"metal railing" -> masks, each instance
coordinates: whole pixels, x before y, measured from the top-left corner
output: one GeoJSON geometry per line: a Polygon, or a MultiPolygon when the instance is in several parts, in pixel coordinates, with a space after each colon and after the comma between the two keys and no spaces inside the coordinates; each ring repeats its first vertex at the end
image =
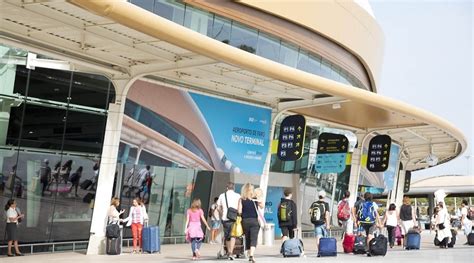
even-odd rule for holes
{"type": "MultiPolygon", "coordinates": [[[[64,242],[55,242],[41,243],[23,244],[19,244],[19,248],[29,248],[29,253],[23,249],[22,250],[23,253],[28,253],[32,254],[39,253],[51,253],[69,251],[84,251],[87,249],[88,241],[68,241],[64,242]],[[57,249],[61,247],[63,249],[57,249]]],[[[0,245],[0,249],[4,249],[8,247],[7,245],[0,245]]]]}

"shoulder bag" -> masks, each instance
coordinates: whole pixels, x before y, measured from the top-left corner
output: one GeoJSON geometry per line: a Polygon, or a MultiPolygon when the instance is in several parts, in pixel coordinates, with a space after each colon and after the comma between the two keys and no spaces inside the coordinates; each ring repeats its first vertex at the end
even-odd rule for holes
{"type": "Polygon", "coordinates": [[[261,213],[257,206],[256,207],[255,201],[252,200],[252,202],[254,205],[255,211],[256,209],[257,217],[260,228],[264,228],[266,224],[266,221],[264,217],[261,213]]]}
{"type": "Polygon", "coordinates": [[[238,213],[237,209],[228,206],[227,193],[225,193],[225,197],[227,209],[227,213],[226,216],[229,221],[235,222],[237,218],[238,213]]]}

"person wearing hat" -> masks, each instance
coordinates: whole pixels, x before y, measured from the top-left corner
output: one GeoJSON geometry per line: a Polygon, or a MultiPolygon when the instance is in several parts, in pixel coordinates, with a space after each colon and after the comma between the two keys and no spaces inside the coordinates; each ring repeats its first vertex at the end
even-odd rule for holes
{"type": "Polygon", "coordinates": [[[330,219],[329,204],[323,200],[326,198],[326,191],[322,190],[318,192],[318,196],[319,200],[314,202],[311,206],[309,210],[310,218],[311,222],[313,223],[315,227],[316,245],[319,250],[319,241],[321,237],[328,237],[328,232],[330,228],[330,219]]]}
{"type": "Polygon", "coordinates": [[[39,171],[39,175],[40,181],[42,185],[42,190],[41,195],[44,196],[44,192],[47,188],[51,179],[51,173],[52,171],[50,167],[49,166],[49,161],[48,159],[44,159],[39,171]]]}

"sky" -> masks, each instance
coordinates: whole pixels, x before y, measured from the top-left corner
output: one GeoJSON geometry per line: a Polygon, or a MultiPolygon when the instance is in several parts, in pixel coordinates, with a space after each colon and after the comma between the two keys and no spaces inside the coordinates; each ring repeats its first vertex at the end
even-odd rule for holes
{"type": "Polygon", "coordinates": [[[429,111],[449,121],[461,130],[467,139],[469,145],[466,151],[459,157],[447,163],[417,172],[412,175],[415,180],[426,177],[449,174],[467,174],[474,175],[474,130],[473,126],[474,108],[473,64],[474,58],[473,50],[474,6],[473,2],[469,0],[461,1],[396,1],[378,0],[370,2],[375,16],[385,35],[385,41],[384,60],[381,78],[378,84],[378,93],[400,100],[429,111]]]}

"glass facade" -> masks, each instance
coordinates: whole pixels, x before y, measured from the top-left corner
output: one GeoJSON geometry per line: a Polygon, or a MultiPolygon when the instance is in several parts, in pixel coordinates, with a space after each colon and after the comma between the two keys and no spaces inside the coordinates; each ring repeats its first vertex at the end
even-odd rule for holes
{"type": "Polygon", "coordinates": [[[213,13],[193,7],[178,0],[128,0],[132,3],[158,15],[207,36],[246,51],[289,66],[294,67],[306,72],[320,76],[360,88],[370,90],[370,87],[365,87],[362,82],[345,70],[318,55],[308,51],[276,36],[274,36],[213,13]]]}
{"type": "MultiPolygon", "coordinates": [[[[303,202],[302,211],[307,211],[313,202],[318,200],[317,192],[323,189],[326,193],[326,200],[330,205],[332,214],[337,212],[337,202],[341,200],[344,193],[348,188],[351,166],[350,164],[346,164],[345,170],[341,173],[327,173],[329,174],[318,173],[315,169],[315,164],[318,140],[321,133],[326,132],[345,135],[349,140],[349,144],[348,155],[353,152],[357,141],[356,136],[352,133],[347,131],[317,126],[307,125],[306,130],[303,155],[299,160],[293,161],[281,161],[276,154],[272,154],[270,172],[299,174],[300,179],[299,186],[300,194],[303,202]]],[[[301,219],[303,231],[309,231],[315,228],[304,213],[301,219]]],[[[278,138],[279,128],[279,124],[283,118],[278,123],[275,131],[275,138],[278,138]]],[[[332,223],[337,226],[337,221],[332,223]]],[[[332,218],[336,218],[334,215],[332,218]]]]}
{"type": "MultiPolygon", "coordinates": [[[[92,215],[91,202],[95,193],[94,183],[84,190],[81,185],[86,181],[96,182],[106,123],[108,104],[115,101],[115,90],[110,81],[103,76],[44,68],[28,69],[20,61],[28,55],[26,51],[0,45],[0,57],[3,63],[0,68],[0,204],[5,204],[11,197],[17,201],[18,207],[26,216],[19,228],[19,240],[24,243],[52,242],[88,239],[91,219],[92,215]]],[[[0,235],[5,236],[5,220],[0,220],[0,235]]],[[[45,246],[43,251],[49,251],[52,247],[45,246]]],[[[6,244],[5,240],[1,238],[0,245],[6,244]]]]}

